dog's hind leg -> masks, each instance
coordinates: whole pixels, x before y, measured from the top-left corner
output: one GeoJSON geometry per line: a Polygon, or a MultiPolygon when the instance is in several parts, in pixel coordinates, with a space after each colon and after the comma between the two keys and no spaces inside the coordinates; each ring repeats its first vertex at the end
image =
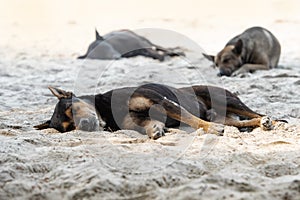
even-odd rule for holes
{"type": "Polygon", "coordinates": [[[126,58],[130,57],[139,56],[139,55],[143,56],[148,57],[159,60],[159,61],[163,61],[165,56],[162,52],[162,54],[158,54],[160,53],[150,48],[144,48],[142,49],[137,49],[126,53],[122,55],[122,57],[126,57],[126,58]]]}
{"type": "Polygon", "coordinates": [[[147,57],[152,57],[150,58],[156,59],[160,61],[163,61],[165,58],[165,53],[161,52],[159,52],[150,48],[146,48],[148,49],[144,49],[143,55],[147,57]]]}
{"type": "Polygon", "coordinates": [[[259,127],[260,125],[260,118],[255,118],[248,120],[240,120],[234,119],[230,117],[226,117],[224,123],[225,124],[230,126],[234,126],[239,128],[248,127],[259,127]]]}
{"type": "Polygon", "coordinates": [[[271,130],[276,122],[276,121],[273,120],[268,116],[257,113],[253,111],[248,107],[239,99],[235,99],[236,103],[232,104],[234,102],[227,104],[227,116],[225,121],[225,125],[230,125],[238,127],[260,127],[264,130],[271,130]],[[247,119],[245,120],[237,120],[230,118],[227,117],[233,114],[238,116],[239,117],[243,117],[247,119]]]}
{"type": "Polygon", "coordinates": [[[202,128],[207,133],[215,134],[218,135],[222,135],[224,130],[224,125],[211,122],[208,122],[199,118],[195,116],[189,112],[184,108],[175,102],[170,100],[166,98],[165,98],[159,103],[162,107],[155,107],[159,110],[163,108],[162,112],[166,112],[167,116],[173,119],[175,119],[184,123],[187,124],[193,128],[197,129],[202,128]]]}
{"type": "Polygon", "coordinates": [[[157,45],[154,45],[153,48],[154,50],[162,52],[163,54],[171,57],[178,56],[185,56],[185,54],[180,47],[169,48],[165,48],[157,45]]]}
{"type": "Polygon", "coordinates": [[[192,88],[199,99],[198,100],[205,103],[209,109],[207,112],[206,116],[208,120],[213,121],[219,117],[220,121],[216,120],[216,122],[238,127],[260,127],[265,130],[270,130],[275,122],[268,117],[253,111],[247,106],[234,94],[228,91],[221,88],[209,86],[196,86],[192,88]],[[234,119],[229,116],[235,115],[241,118],[245,118],[246,120],[239,121],[234,119]]]}
{"type": "Polygon", "coordinates": [[[267,116],[257,113],[252,110],[241,101],[238,97],[234,96],[230,97],[231,96],[227,96],[226,109],[226,115],[224,124],[226,125],[235,126],[240,128],[245,127],[260,127],[264,130],[271,130],[275,121],[273,121],[267,116]],[[230,117],[232,114],[237,116],[240,118],[245,118],[245,120],[237,120],[230,117]]]}
{"type": "Polygon", "coordinates": [[[273,127],[273,123],[272,121],[269,117],[265,116],[264,117],[254,118],[247,120],[238,120],[228,117],[225,118],[225,122],[224,123],[225,125],[234,126],[239,128],[256,127],[260,127],[264,130],[271,130],[273,127]]]}
{"type": "MultiPolygon", "coordinates": [[[[238,115],[239,116],[243,116],[249,118],[258,118],[264,116],[258,113],[257,113],[252,110],[247,106],[234,94],[222,88],[211,86],[192,86],[194,94],[195,95],[197,96],[199,102],[203,102],[209,108],[207,109],[211,109],[218,114],[223,113],[223,115],[234,114],[238,115]]],[[[190,88],[183,88],[180,90],[185,91],[186,91],[190,88]]]]}

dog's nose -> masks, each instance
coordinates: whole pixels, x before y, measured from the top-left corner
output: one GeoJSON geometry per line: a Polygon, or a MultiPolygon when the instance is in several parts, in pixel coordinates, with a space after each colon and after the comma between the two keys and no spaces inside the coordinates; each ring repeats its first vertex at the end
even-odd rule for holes
{"type": "Polygon", "coordinates": [[[220,69],[218,75],[219,76],[230,76],[231,74],[232,73],[228,70],[222,69],[220,69]]]}

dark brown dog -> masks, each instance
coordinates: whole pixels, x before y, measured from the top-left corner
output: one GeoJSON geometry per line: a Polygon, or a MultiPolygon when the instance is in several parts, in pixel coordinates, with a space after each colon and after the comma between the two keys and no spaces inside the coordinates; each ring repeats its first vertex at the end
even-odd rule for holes
{"type": "Polygon", "coordinates": [[[114,31],[104,35],[105,36],[101,36],[96,29],[96,40],[90,44],[87,51],[85,55],[77,57],[80,59],[90,58],[91,59],[106,59],[111,60],[123,58],[127,58],[142,55],[140,56],[150,57],[162,61],[168,56],[172,57],[175,56],[184,56],[184,54],[179,47],[171,48],[165,48],[158,45],[154,44],[149,40],[144,37],[137,34],[132,31],[128,30],[124,30],[114,31]]]}
{"type": "Polygon", "coordinates": [[[53,128],[61,132],[70,131],[76,129],[91,131],[96,131],[102,129],[114,131],[121,129],[130,129],[145,133],[151,138],[156,139],[163,136],[166,127],[178,127],[181,122],[190,126],[196,129],[202,128],[207,133],[211,133],[221,135],[224,129],[224,125],[228,125],[235,126],[239,128],[246,127],[261,127],[265,130],[271,129],[274,122],[267,117],[253,111],[240,101],[238,97],[228,91],[221,88],[210,86],[195,86],[176,89],[168,86],[157,84],[148,84],[138,87],[129,87],[112,90],[103,94],[92,95],[76,97],[73,93],[50,87],[51,92],[59,99],[52,117],[50,120],[34,127],[38,129],[53,128]]]}
{"type": "Polygon", "coordinates": [[[267,70],[271,68],[275,68],[278,64],[279,58],[280,58],[281,48],[279,42],[271,32],[263,28],[259,27],[253,27],[248,29],[241,34],[237,36],[230,40],[220,52],[215,56],[204,54],[203,55],[214,63],[219,69],[219,76],[234,76],[248,72],[252,72],[256,70],[267,70]]]}

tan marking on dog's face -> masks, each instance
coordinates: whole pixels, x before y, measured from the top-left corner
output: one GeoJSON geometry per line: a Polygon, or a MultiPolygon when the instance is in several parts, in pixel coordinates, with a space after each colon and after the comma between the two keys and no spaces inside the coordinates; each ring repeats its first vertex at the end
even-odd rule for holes
{"type": "Polygon", "coordinates": [[[229,45],[225,47],[217,54],[216,58],[215,56],[215,61],[216,63],[222,60],[220,59],[225,56],[227,54],[229,53],[227,52],[232,52],[233,48],[234,50],[234,45],[229,45]]]}
{"type": "Polygon", "coordinates": [[[220,74],[221,75],[225,75],[229,76],[236,70],[241,66],[241,60],[240,56],[236,55],[233,51],[234,47],[233,45],[228,45],[220,52],[219,52],[215,58],[215,63],[218,68],[219,66],[220,74]]]}
{"type": "Polygon", "coordinates": [[[129,100],[129,110],[141,111],[148,110],[153,104],[153,103],[150,99],[143,97],[134,97],[129,100]]]}
{"type": "Polygon", "coordinates": [[[95,113],[95,108],[91,105],[81,100],[77,102],[75,102],[73,103],[72,108],[73,115],[76,117],[81,117],[79,118],[86,117],[96,114],[95,113]]]}

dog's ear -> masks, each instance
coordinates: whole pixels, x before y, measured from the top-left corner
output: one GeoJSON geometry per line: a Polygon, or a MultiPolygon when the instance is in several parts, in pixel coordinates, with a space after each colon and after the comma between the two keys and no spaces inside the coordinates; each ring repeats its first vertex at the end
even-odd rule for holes
{"type": "Polygon", "coordinates": [[[76,96],[71,92],[67,92],[63,90],[49,86],[50,87],[48,87],[52,94],[55,96],[59,99],[66,98],[71,98],[72,96],[76,96]]]}
{"type": "Polygon", "coordinates": [[[102,36],[101,37],[97,30],[96,28],[95,30],[96,40],[104,40],[102,36]]]}
{"type": "Polygon", "coordinates": [[[45,129],[50,128],[50,126],[51,120],[49,120],[44,123],[34,126],[34,128],[38,130],[42,130],[45,129]]]}
{"type": "Polygon", "coordinates": [[[239,39],[235,44],[233,50],[232,49],[233,53],[235,53],[236,55],[240,55],[242,53],[243,43],[241,39],[239,39]]]}
{"type": "Polygon", "coordinates": [[[215,61],[215,56],[206,54],[204,53],[202,53],[203,56],[209,60],[213,62],[215,61]]]}

